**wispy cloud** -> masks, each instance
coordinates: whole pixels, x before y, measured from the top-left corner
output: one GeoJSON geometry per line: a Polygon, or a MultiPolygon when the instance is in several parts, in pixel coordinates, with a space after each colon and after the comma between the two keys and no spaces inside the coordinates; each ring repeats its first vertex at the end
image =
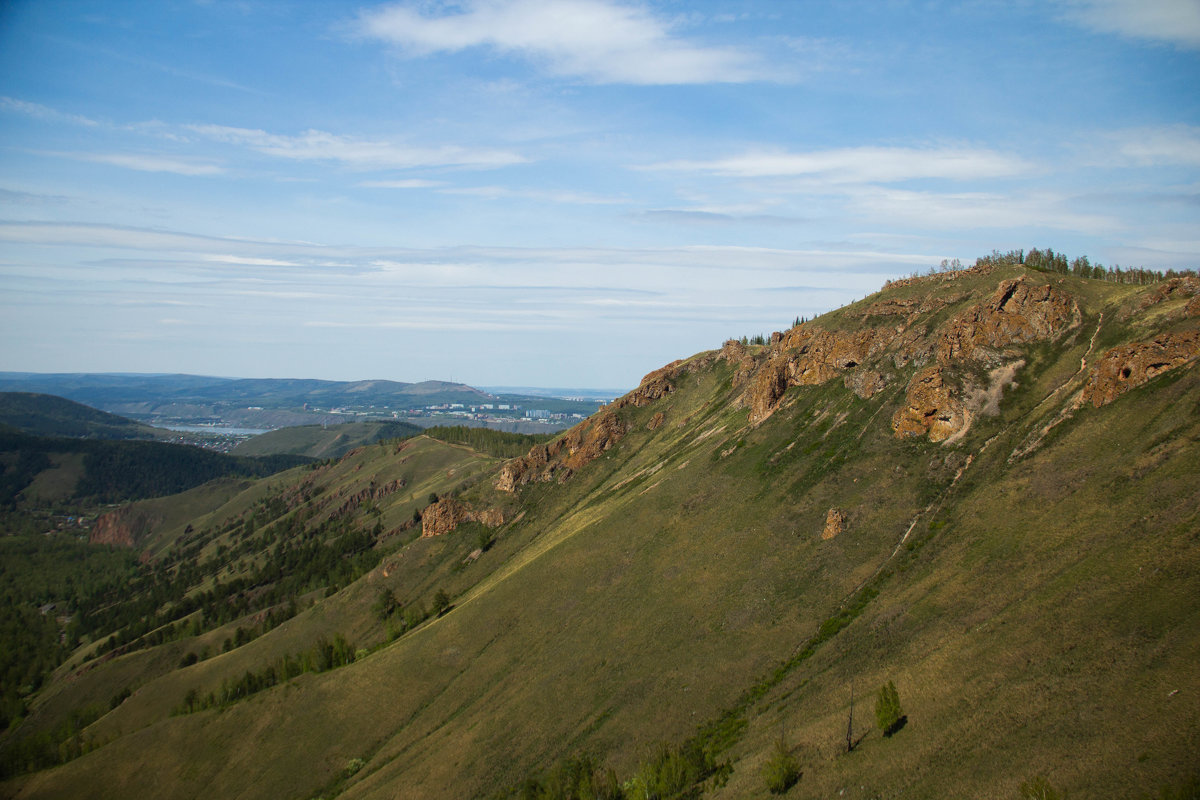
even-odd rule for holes
{"type": "Polygon", "coordinates": [[[757,213],[731,213],[694,209],[651,209],[631,215],[636,221],[678,223],[693,225],[719,225],[742,224],[778,225],[794,225],[804,222],[803,218],[757,213]]]}
{"type": "Polygon", "coordinates": [[[441,189],[441,194],[472,196],[490,198],[515,198],[557,203],[592,205],[611,205],[627,203],[627,199],[597,195],[584,192],[526,189],[520,189],[501,186],[479,186],[441,189]]]}
{"type": "Polygon", "coordinates": [[[400,4],[361,13],[358,26],[361,34],[396,45],[405,55],[420,56],[480,47],[528,59],[553,74],[601,84],[616,83],[652,85],[753,81],[768,78],[768,72],[751,53],[728,46],[708,46],[689,42],[676,35],[669,24],[640,7],[598,0],[475,0],[453,10],[442,5],[434,15],[413,4],[400,4]]]}
{"type": "Polygon", "coordinates": [[[1200,4],[1194,0],[1066,0],[1066,15],[1068,19],[1096,32],[1117,34],[1129,38],[1166,42],[1188,48],[1200,48],[1200,4]]]}
{"type": "Polygon", "coordinates": [[[853,196],[851,207],[866,215],[917,230],[989,229],[1012,228],[1071,230],[1096,235],[1114,230],[1121,224],[1111,217],[1074,211],[1067,198],[1041,193],[1013,196],[983,192],[943,193],[908,191],[874,187],[853,196]]]}
{"type": "Polygon", "coordinates": [[[1028,172],[1031,167],[1025,159],[987,149],[945,148],[858,147],[800,152],[764,149],[713,160],[678,160],[649,165],[642,169],[699,172],[728,177],[749,178],[780,177],[810,177],[833,183],[886,183],[925,178],[938,178],[959,180],[1014,176],[1028,172]]]}
{"type": "Polygon", "coordinates": [[[444,186],[445,182],[423,179],[403,179],[399,180],[381,180],[363,181],[357,184],[359,187],[366,188],[399,189],[403,190],[432,188],[444,186]]]}
{"type": "Polygon", "coordinates": [[[43,105],[6,96],[0,96],[0,111],[20,114],[45,121],[66,123],[88,127],[96,127],[101,123],[84,116],[65,113],[43,105]]]}
{"type": "MultiPolygon", "coordinates": [[[[1127,164],[1138,166],[1200,166],[1200,127],[1188,125],[1177,125],[1164,127],[1143,127],[1114,132],[1105,138],[1116,144],[1116,155],[1127,164]]],[[[1104,163],[1112,163],[1110,150],[1104,163]]]]}
{"type": "Polygon", "coordinates": [[[226,170],[218,165],[196,161],[145,154],[89,153],[79,153],[59,152],[52,155],[114,166],[141,171],[163,173],[172,173],[187,176],[204,176],[224,174],[226,170]]]}
{"type": "Polygon", "coordinates": [[[261,130],[215,125],[192,125],[187,128],[200,135],[216,141],[248,147],[263,154],[286,159],[305,161],[329,161],[341,163],[354,169],[409,168],[424,167],[463,167],[492,168],[527,162],[525,156],[505,150],[444,145],[437,147],[418,147],[382,140],[372,140],[340,135],[320,130],[309,130],[295,136],[276,134],[261,130]]]}

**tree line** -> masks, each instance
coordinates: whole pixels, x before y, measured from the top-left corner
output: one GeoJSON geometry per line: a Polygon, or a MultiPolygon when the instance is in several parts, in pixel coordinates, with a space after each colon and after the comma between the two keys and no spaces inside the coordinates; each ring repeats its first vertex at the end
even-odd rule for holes
{"type": "Polygon", "coordinates": [[[1123,267],[1118,264],[1108,266],[1093,262],[1085,255],[1070,259],[1064,253],[1058,253],[1048,247],[1043,250],[1032,248],[1027,252],[1022,249],[1011,250],[1004,253],[994,250],[988,255],[977,258],[975,263],[976,267],[1021,265],[1041,271],[1124,284],[1145,285],[1181,277],[1198,276],[1195,269],[1174,270],[1155,270],[1142,267],[1123,267]]]}

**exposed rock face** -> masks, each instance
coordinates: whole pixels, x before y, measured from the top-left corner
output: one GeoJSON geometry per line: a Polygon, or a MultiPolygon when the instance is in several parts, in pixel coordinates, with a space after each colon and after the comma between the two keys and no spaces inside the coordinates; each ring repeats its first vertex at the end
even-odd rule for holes
{"type": "Polygon", "coordinates": [[[934,365],[919,371],[909,383],[905,403],[894,415],[892,424],[896,437],[928,435],[932,442],[942,441],[961,430],[968,421],[966,407],[958,391],[945,380],[942,367],[934,365]]]}
{"type": "Polygon", "coordinates": [[[422,538],[448,534],[461,524],[468,522],[478,522],[488,527],[497,527],[503,523],[503,514],[499,509],[493,508],[476,512],[454,498],[442,498],[422,511],[422,538]]]}
{"type": "Polygon", "coordinates": [[[840,534],[844,529],[847,516],[841,509],[831,508],[827,513],[825,524],[821,536],[821,540],[830,540],[840,534]]]}
{"type": "Polygon", "coordinates": [[[625,435],[627,429],[611,408],[605,409],[571,429],[558,439],[550,443],[533,447],[526,456],[508,461],[501,469],[495,486],[499,491],[514,492],[518,486],[534,481],[563,480],[610,448],[625,435]]]}
{"type": "MultiPolygon", "coordinates": [[[[770,347],[766,359],[751,376],[741,401],[750,408],[750,424],[760,424],[777,409],[785,393],[791,386],[820,385],[838,376],[859,398],[870,398],[886,387],[891,367],[921,366],[933,360],[943,367],[964,361],[997,363],[1006,359],[1005,348],[1056,337],[1079,322],[1081,314],[1075,297],[1051,285],[1032,282],[1023,277],[1002,281],[986,299],[956,314],[932,336],[919,318],[962,299],[967,295],[886,299],[849,314],[861,318],[893,318],[889,324],[854,332],[828,331],[808,325],[795,326],[770,347]]],[[[926,368],[917,373],[909,386],[906,406],[892,420],[898,436],[926,434],[938,442],[963,429],[970,414],[959,387],[950,385],[941,370],[926,368]]],[[[938,283],[990,272],[989,268],[946,273],[901,283],[938,283]]],[[[727,342],[721,356],[732,360],[740,354],[727,342]]]]}
{"type": "Polygon", "coordinates": [[[100,516],[88,535],[91,544],[106,544],[132,548],[151,531],[154,525],[161,521],[133,505],[126,505],[100,516]]]}
{"type": "MultiPolygon", "coordinates": [[[[382,485],[372,485],[357,492],[347,497],[335,511],[334,515],[340,515],[368,500],[380,500],[404,487],[406,482],[402,479],[397,479],[382,485]]],[[[342,496],[340,492],[337,496],[342,496]]]]}
{"type": "Polygon", "coordinates": [[[935,354],[939,363],[948,364],[959,359],[987,360],[986,349],[1001,350],[1011,345],[1052,338],[1078,321],[1079,313],[1077,301],[1070,295],[1052,286],[1030,284],[1023,278],[1002,282],[989,299],[956,315],[939,334],[935,347],[935,354]]]}
{"type": "Polygon", "coordinates": [[[780,400],[788,387],[788,358],[777,357],[772,359],[759,370],[745,396],[745,401],[750,409],[750,421],[755,424],[766,419],[778,406],[780,400]]]}
{"type": "MultiPolygon", "coordinates": [[[[747,346],[736,340],[731,339],[725,342],[718,356],[736,366],[732,385],[737,386],[744,385],[754,373],[755,361],[747,346]]],[[[782,341],[784,335],[780,332],[778,341],[772,334],[772,344],[777,344],[782,341]]]]}
{"type": "Polygon", "coordinates": [[[845,386],[862,399],[867,399],[885,388],[887,383],[886,376],[877,371],[866,369],[858,369],[846,375],[844,380],[845,386]]]}
{"type": "Polygon", "coordinates": [[[911,319],[919,315],[934,311],[963,299],[963,295],[957,294],[953,296],[941,297],[929,296],[883,300],[875,303],[853,315],[863,318],[897,316],[911,319]]]}
{"type": "Polygon", "coordinates": [[[681,372],[682,361],[677,360],[658,370],[652,372],[644,376],[637,389],[614,401],[612,406],[619,409],[627,406],[644,407],[674,391],[673,379],[681,372]]]}
{"type": "Polygon", "coordinates": [[[1157,375],[1195,360],[1200,354],[1200,329],[1163,333],[1149,341],[1118,346],[1107,351],[1095,366],[1084,388],[1080,402],[1099,407],[1111,402],[1124,393],[1148,381],[1157,375]]]}
{"type": "MultiPolygon", "coordinates": [[[[690,363],[678,360],[646,375],[635,390],[616,400],[609,406],[569,430],[553,442],[533,447],[526,456],[511,460],[501,467],[495,486],[500,491],[515,492],[518,487],[532,481],[565,480],[617,443],[629,431],[626,423],[622,422],[615,412],[626,407],[645,407],[673,392],[676,378],[694,368],[701,368],[712,363],[711,357],[690,363]]],[[[651,429],[663,423],[660,414],[650,421],[651,429]]]]}
{"type": "Polygon", "coordinates": [[[758,372],[746,394],[745,400],[750,409],[750,422],[756,424],[768,418],[778,407],[779,402],[788,387],[822,384],[858,366],[884,348],[896,337],[894,328],[880,328],[850,333],[823,330],[801,325],[786,333],[778,346],[777,351],[758,372]]]}
{"type": "Polygon", "coordinates": [[[664,413],[660,411],[654,415],[647,425],[647,429],[652,431],[656,430],[664,424],[665,418],[664,413]]]}

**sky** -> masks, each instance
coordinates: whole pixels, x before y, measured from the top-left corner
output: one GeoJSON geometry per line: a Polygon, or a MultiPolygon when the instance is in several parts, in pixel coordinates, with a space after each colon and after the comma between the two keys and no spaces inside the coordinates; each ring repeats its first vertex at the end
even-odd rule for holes
{"type": "Polygon", "coordinates": [[[478,386],[545,386],[629,389],[651,370],[743,335],[765,334],[876,292],[885,281],[996,251],[1043,246],[1103,263],[1164,269],[1200,267],[1200,0],[761,1],[481,0],[372,3],[253,0],[0,0],[0,371],[180,373],[227,376],[458,381],[478,386]]]}

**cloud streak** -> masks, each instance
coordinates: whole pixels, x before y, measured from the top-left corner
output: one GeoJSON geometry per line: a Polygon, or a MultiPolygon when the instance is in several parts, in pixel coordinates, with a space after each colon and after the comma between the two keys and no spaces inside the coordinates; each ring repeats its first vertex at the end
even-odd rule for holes
{"type": "Polygon", "coordinates": [[[171,173],[186,176],[210,176],[223,174],[227,171],[222,167],[214,164],[147,154],[91,153],[52,153],[52,155],[146,172],[171,173]]]}
{"type": "Polygon", "coordinates": [[[768,78],[768,74],[753,55],[735,47],[692,44],[673,34],[668,24],[638,7],[597,0],[475,0],[456,13],[427,14],[410,4],[393,5],[360,14],[358,27],[360,34],[395,45],[403,54],[414,57],[482,48],[534,62],[551,74],[598,84],[662,85],[704,83],[738,83],[768,78]]]}
{"type": "Polygon", "coordinates": [[[764,149],[713,160],[680,160],[657,163],[641,168],[646,170],[697,172],[736,178],[799,177],[817,178],[830,183],[889,183],[917,179],[936,178],[958,180],[1017,176],[1029,172],[1032,166],[1024,159],[987,149],[878,147],[871,146],[798,152],[764,149]]]}
{"type": "Polygon", "coordinates": [[[351,137],[314,129],[292,136],[270,133],[264,130],[215,125],[191,125],[188,129],[209,139],[223,143],[244,146],[263,154],[288,160],[336,162],[353,169],[364,170],[393,168],[442,167],[492,168],[524,163],[529,159],[519,154],[505,150],[444,145],[437,147],[412,146],[389,141],[351,137]]]}
{"type": "Polygon", "coordinates": [[[1191,49],[1200,49],[1200,4],[1192,0],[1067,0],[1066,15],[1068,19],[1096,32],[1116,34],[1129,38],[1165,42],[1191,49]]]}

